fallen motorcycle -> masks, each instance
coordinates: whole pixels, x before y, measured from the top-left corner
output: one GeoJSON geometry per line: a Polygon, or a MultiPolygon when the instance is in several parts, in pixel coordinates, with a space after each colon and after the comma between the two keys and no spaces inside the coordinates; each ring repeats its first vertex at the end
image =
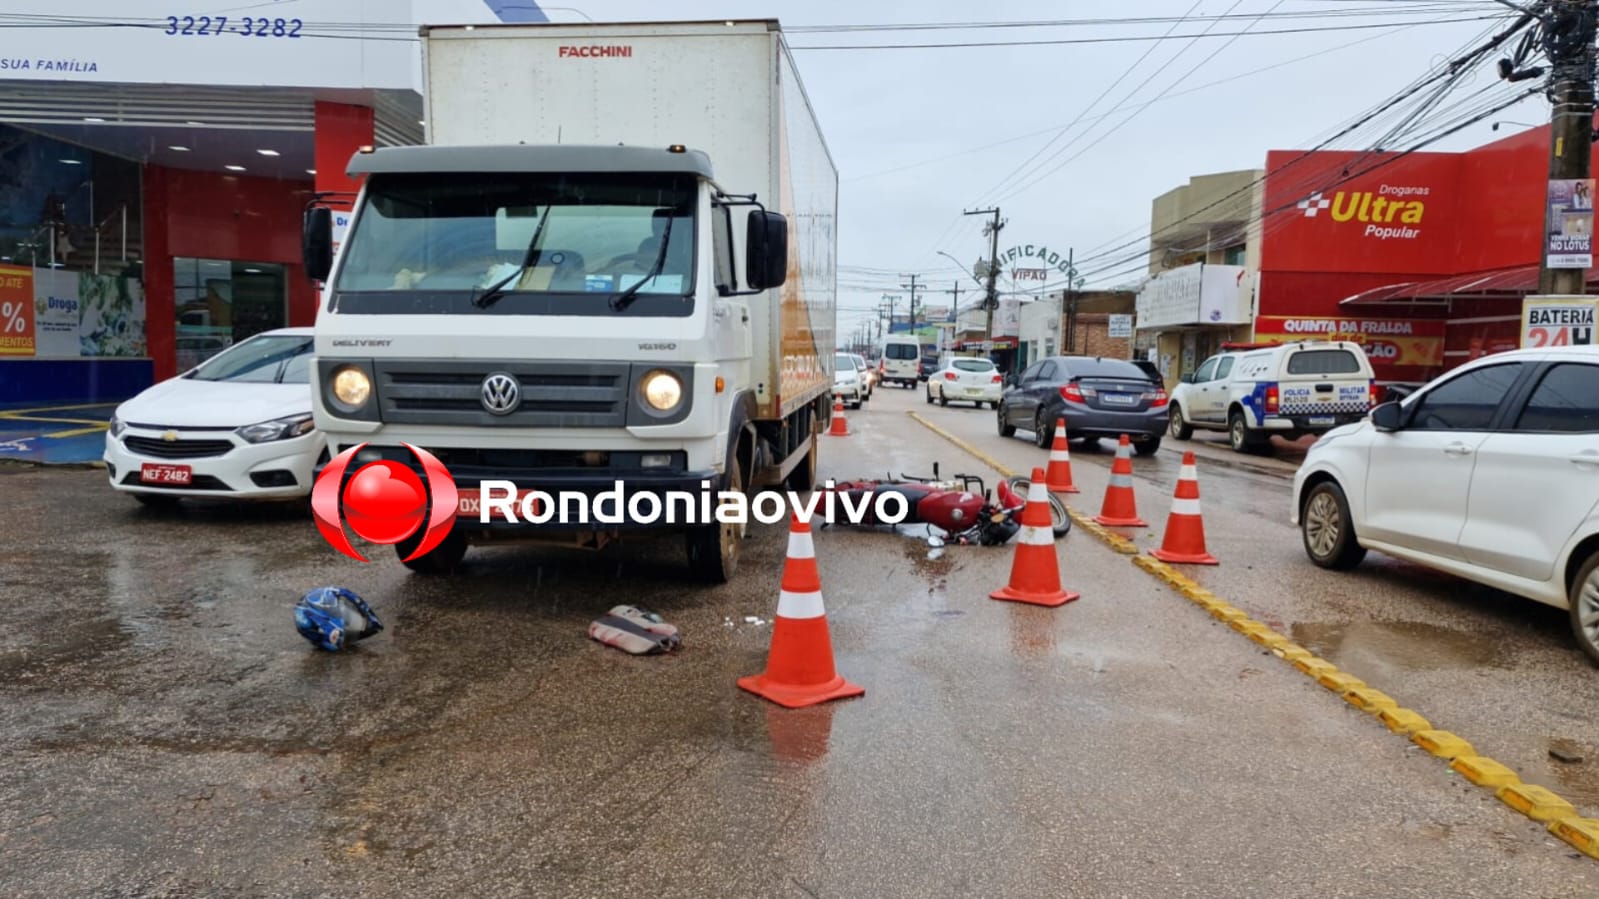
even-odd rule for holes
{"type": "MultiPolygon", "coordinates": [[[[846,507],[863,511],[858,523],[870,526],[927,524],[947,534],[943,541],[960,545],[1003,545],[1021,529],[1021,511],[1026,507],[1029,482],[1024,477],[998,481],[992,498],[981,477],[975,475],[957,474],[948,479],[940,478],[936,462],[931,477],[901,476],[834,483],[830,491],[837,494],[833,504],[833,514],[841,513],[846,507]],[[908,514],[897,523],[877,519],[879,497],[895,493],[904,499],[908,514]]],[[[1058,538],[1068,534],[1073,523],[1063,503],[1053,495],[1048,495],[1053,534],[1058,538]]]]}

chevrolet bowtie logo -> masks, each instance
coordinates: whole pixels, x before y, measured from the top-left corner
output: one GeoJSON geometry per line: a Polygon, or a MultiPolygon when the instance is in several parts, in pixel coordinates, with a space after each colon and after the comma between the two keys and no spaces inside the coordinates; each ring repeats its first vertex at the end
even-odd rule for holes
{"type": "Polygon", "coordinates": [[[1299,209],[1303,210],[1306,217],[1316,217],[1320,210],[1327,209],[1332,203],[1319,192],[1315,192],[1305,199],[1300,201],[1297,205],[1299,209]]]}

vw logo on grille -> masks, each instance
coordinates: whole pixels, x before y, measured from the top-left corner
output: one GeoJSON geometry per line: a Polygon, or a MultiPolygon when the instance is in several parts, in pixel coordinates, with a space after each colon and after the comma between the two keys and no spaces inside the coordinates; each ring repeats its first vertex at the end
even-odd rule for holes
{"type": "Polygon", "coordinates": [[[505,415],[515,411],[520,401],[518,380],[509,374],[498,371],[487,376],[481,386],[480,397],[483,407],[489,412],[496,415],[505,415]]]}

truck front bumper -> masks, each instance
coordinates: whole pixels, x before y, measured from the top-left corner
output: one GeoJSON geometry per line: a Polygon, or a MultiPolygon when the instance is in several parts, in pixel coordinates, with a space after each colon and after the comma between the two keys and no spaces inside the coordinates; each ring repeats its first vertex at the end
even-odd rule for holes
{"type": "MultiPolygon", "coordinates": [[[[592,465],[536,464],[541,461],[560,462],[575,454],[467,452],[429,449],[446,466],[459,496],[456,528],[472,531],[631,531],[680,530],[696,524],[712,523],[723,475],[721,471],[688,469],[683,451],[652,453],[634,452],[582,453],[592,465]],[[515,503],[517,520],[509,520],[496,512],[483,519],[484,486],[492,482],[491,497],[508,497],[507,483],[514,487],[519,498],[535,490],[539,495],[535,508],[515,503]],[[553,510],[550,520],[533,522],[521,520],[527,508],[553,510]],[[669,457],[669,464],[644,467],[647,457],[669,457]]],[[[345,471],[345,481],[365,464],[382,459],[402,463],[427,484],[427,474],[419,463],[405,447],[369,445],[358,454],[345,471]]]]}

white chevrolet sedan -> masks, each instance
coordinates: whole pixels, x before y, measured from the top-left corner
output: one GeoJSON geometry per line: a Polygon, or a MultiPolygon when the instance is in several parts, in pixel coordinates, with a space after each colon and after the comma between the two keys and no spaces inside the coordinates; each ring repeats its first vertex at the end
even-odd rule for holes
{"type": "Polygon", "coordinates": [[[951,401],[971,402],[979,409],[985,404],[997,409],[1004,388],[1002,376],[994,362],[988,358],[958,356],[948,358],[941,369],[930,375],[926,384],[925,395],[926,402],[947,406],[951,401]]]}
{"type": "Polygon", "coordinates": [[[1316,565],[1340,570],[1358,565],[1369,548],[1567,611],[1580,648],[1599,664],[1599,346],[1509,351],[1477,359],[1429,383],[1401,402],[1378,405],[1366,420],[1329,431],[1309,451],[1295,478],[1292,520],[1301,527],[1305,551],[1316,565]]]}
{"type": "Polygon", "coordinates": [[[292,499],[307,496],[312,489],[312,472],[327,443],[314,428],[311,415],[310,368],[314,341],[310,327],[267,331],[236,344],[182,375],[157,384],[118,406],[111,420],[103,457],[112,487],[148,505],[173,505],[183,498],[242,499],[292,499]]]}

